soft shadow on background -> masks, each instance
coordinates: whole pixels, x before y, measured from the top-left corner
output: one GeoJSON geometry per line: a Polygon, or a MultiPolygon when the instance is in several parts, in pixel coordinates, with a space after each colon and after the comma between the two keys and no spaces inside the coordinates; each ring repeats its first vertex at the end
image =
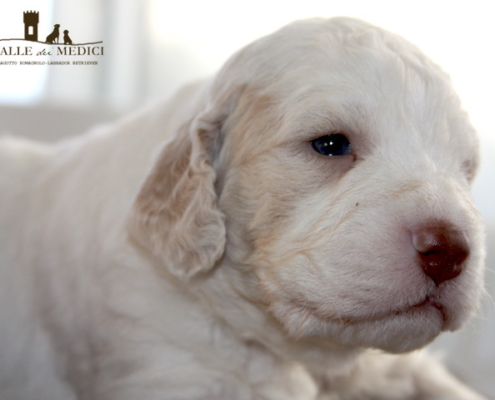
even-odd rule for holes
{"type": "Polygon", "coordinates": [[[301,2],[254,0],[243,2],[212,1],[114,0],[20,0],[0,7],[0,38],[24,36],[22,21],[24,11],[35,10],[40,12],[39,28],[43,39],[56,23],[69,30],[72,39],[77,43],[103,41],[105,55],[97,57],[98,65],[66,66],[14,66],[0,65],[0,132],[18,134],[46,141],[62,139],[82,132],[94,124],[110,121],[158,99],[169,96],[185,82],[211,75],[234,52],[244,45],[296,19],[344,15],[361,18],[402,35],[417,45],[448,72],[481,138],[482,166],[473,190],[476,203],[483,214],[488,234],[487,288],[492,298],[486,298],[478,317],[460,332],[443,336],[432,345],[434,349],[442,352],[451,369],[463,379],[495,399],[495,308],[493,299],[495,295],[495,135],[493,119],[495,84],[495,26],[490,1],[359,1],[355,0],[327,1],[308,0],[301,2]]]}

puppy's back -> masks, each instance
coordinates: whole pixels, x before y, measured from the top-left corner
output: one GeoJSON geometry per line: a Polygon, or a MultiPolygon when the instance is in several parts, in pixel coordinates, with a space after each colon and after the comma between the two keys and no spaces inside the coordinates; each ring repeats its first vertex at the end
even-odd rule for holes
{"type": "Polygon", "coordinates": [[[0,139],[0,206],[3,210],[6,207],[10,210],[15,207],[23,193],[30,187],[49,160],[52,147],[49,145],[22,138],[17,138],[13,136],[2,136],[0,139]]]}
{"type": "Polygon", "coordinates": [[[17,177],[23,179],[23,176],[28,177],[34,176],[41,166],[45,164],[51,153],[51,145],[21,137],[17,137],[12,135],[2,135],[0,138],[0,178],[3,184],[5,179],[17,177]]]}

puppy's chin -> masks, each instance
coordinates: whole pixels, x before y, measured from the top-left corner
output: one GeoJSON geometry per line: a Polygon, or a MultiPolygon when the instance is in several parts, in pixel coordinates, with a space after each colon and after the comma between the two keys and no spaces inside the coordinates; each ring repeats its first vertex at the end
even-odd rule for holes
{"type": "Polygon", "coordinates": [[[272,312],[282,324],[290,337],[298,339],[324,338],[348,347],[360,347],[380,349],[392,353],[401,353],[419,349],[432,341],[444,330],[449,330],[455,328],[448,323],[445,312],[442,307],[428,300],[399,311],[393,311],[377,316],[354,318],[350,317],[342,318],[321,316],[313,309],[300,305],[272,305],[272,312]]]}

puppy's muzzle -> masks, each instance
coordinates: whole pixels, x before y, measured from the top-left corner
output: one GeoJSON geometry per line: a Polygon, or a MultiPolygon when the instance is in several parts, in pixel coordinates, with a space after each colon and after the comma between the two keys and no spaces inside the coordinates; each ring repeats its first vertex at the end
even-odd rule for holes
{"type": "Polygon", "coordinates": [[[412,232],[412,243],[417,253],[421,267],[427,276],[431,278],[437,286],[443,282],[457,277],[462,271],[469,253],[469,245],[466,236],[463,232],[453,228],[443,223],[436,223],[423,226],[412,232]]]}

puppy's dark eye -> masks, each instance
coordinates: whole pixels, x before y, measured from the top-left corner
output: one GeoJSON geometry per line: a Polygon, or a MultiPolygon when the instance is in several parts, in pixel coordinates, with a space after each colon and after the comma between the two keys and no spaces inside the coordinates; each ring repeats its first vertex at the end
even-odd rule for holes
{"type": "Polygon", "coordinates": [[[349,141],[345,135],[338,133],[326,135],[311,141],[312,146],[314,150],[323,155],[328,156],[342,156],[351,154],[351,145],[349,141]]]}

